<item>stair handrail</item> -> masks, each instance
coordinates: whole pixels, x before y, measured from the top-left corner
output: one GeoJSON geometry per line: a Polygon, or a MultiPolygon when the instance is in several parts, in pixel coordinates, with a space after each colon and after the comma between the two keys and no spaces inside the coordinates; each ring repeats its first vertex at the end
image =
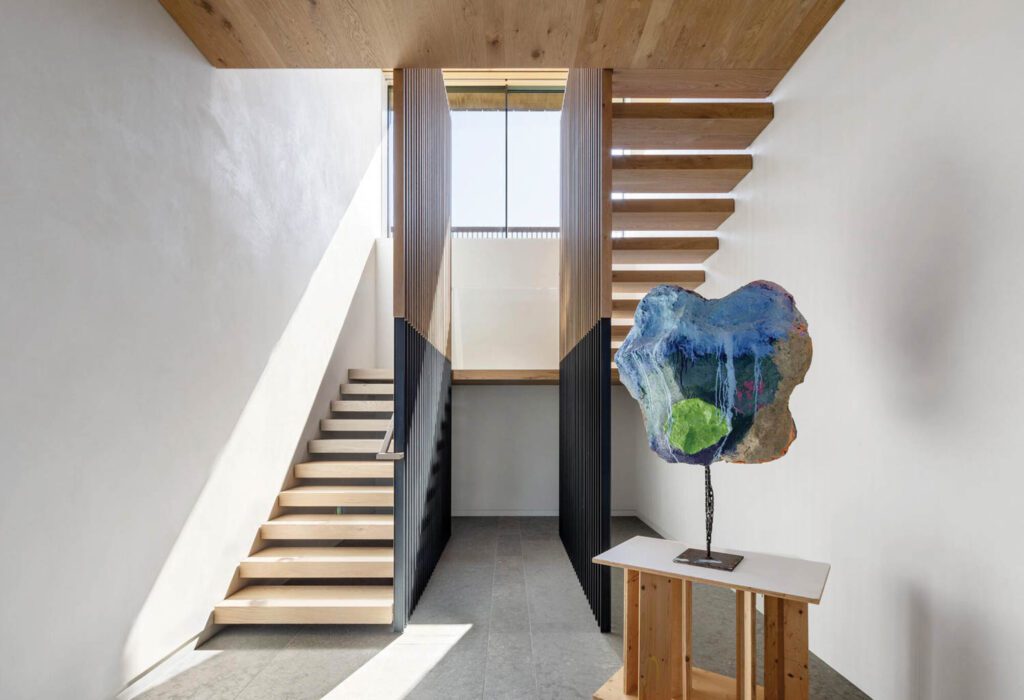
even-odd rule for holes
{"type": "Polygon", "coordinates": [[[392,415],[380,448],[376,456],[377,460],[387,460],[396,461],[404,458],[404,453],[390,451],[394,437],[394,415],[392,415]]]}

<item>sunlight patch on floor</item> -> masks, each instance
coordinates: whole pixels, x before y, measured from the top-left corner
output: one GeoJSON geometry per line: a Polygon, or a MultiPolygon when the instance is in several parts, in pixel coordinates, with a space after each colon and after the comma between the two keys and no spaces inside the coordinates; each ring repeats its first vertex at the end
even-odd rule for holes
{"type": "Polygon", "coordinates": [[[416,686],[445,656],[471,628],[472,624],[422,624],[418,625],[408,625],[402,635],[324,696],[324,700],[339,700],[343,698],[375,698],[379,700],[399,700],[407,696],[416,686]]]}

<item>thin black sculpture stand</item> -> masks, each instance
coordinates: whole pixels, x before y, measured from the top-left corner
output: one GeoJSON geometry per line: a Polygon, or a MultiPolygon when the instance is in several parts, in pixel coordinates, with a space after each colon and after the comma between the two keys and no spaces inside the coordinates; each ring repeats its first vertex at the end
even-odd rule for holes
{"type": "Polygon", "coordinates": [[[710,465],[705,465],[706,548],[702,550],[694,548],[689,548],[673,559],[677,563],[683,563],[702,567],[729,571],[733,571],[742,560],[743,556],[711,551],[711,547],[714,513],[714,493],[711,481],[711,470],[710,465]]]}

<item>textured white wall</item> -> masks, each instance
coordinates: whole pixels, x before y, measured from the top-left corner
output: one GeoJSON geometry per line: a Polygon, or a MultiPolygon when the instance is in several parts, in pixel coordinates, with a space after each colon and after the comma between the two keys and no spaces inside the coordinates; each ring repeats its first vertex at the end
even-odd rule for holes
{"type": "MultiPolygon", "coordinates": [[[[810,613],[812,649],[878,700],[1024,698],[1018,655],[1024,647],[1024,604],[1017,592],[1024,577],[1019,538],[1024,526],[1019,417],[1024,411],[1024,375],[1020,364],[1024,201],[1020,168],[1024,153],[1021,131],[1024,5],[1008,0],[982,2],[852,0],[843,6],[776,91],[776,119],[755,143],[754,170],[737,191],[738,211],[723,228],[722,250],[713,258],[705,296],[719,296],[753,279],[772,279],[791,290],[808,321],[816,352],[807,380],[791,400],[800,435],[787,456],[773,464],[716,466],[716,544],[830,561],[833,567],[824,602],[810,613]]],[[[704,537],[701,470],[660,463],[638,438],[637,444],[638,510],[665,535],[698,543],[704,537]]]]}
{"type": "Polygon", "coordinates": [[[557,368],[559,363],[558,332],[559,240],[455,239],[452,252],[453,321],[452,337],[453,367],[457,369],[520,369],[557,368]]]}
{"type": "Polygon", "coordinates": [[[379,73],[320,71],[214,71],[156,2],[55,0],[7,7],[0,28],[0,94],[4,94],[0,136],[0,380],[0,440],[5,468],[0,496],[0,558],[5,564],[0,609],[0,696],[7,698],[102,698],[199,629],[267,511],[304,429],[352,297],[380,228],[381,81],[379,73]]]}

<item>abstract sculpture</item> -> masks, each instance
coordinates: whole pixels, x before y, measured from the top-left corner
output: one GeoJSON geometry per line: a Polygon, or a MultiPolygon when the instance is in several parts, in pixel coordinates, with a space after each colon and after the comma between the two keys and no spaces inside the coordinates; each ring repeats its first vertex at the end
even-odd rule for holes
{"type": "Polygon", "coordinates": [[[666,461],[700,465],[705,467],[706,550],[687,550],[680,558],[692,564],[733,570],[740,558],[711,551],[714,505],[710,465],[717,461],[756,463],[771,461],[784,455],[797,433],[788,405],[790,394],[803,379],[811,362],[812,346],[805,319],[797,309],[792,296],[775,283],[760,281],[751,283],[720,299],[706,299],[697,293],[667,285],[656,287],[637,305],[635,323],[615,357],[622,382],[641,406],[651,448],[666,461]]]}

